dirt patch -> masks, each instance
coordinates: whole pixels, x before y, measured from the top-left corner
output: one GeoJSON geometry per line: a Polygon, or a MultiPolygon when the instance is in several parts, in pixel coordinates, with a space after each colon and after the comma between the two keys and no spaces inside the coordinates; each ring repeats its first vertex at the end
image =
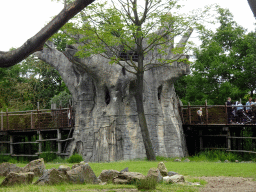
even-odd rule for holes
{"type": "Polygon", "coordinates": [[[220,176],[218,177],[199,177],[197,178],[202,179],[208,182],[205,186],[199,189],[200,192],[256,192],[256,181],[252,181],[254,180],[252,178],[232,177],[228,177],[220,176]]]}

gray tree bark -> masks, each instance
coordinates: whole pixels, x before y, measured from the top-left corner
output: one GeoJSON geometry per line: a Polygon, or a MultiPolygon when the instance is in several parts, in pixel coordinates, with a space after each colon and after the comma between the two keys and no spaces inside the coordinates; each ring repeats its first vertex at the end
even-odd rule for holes
{"type": "MultiPolygon", "coordinates": [[[[136,76],[126,71],[118,65],[109,65],[109,60],[99,55],[94,55],[85,59],[79,59],[74,56],[76,49],[67,48],[65,52],[60,52],[53,47],[48,48],[36,53],[37,56],[57,69],[68,87],[73,96],[75,112],[75,130],[73,135],[74,141],[70,144],[69,149],[70,154],[78,153],[83,156],[85,161],[107,161],[126,160],[146,157],[146,153],[139,122],[135,98],[136,90],[136,76]]],[[[180,102],[175,93],[174,86],[174,81],[181,76],[189,73],[189,66],[183,63],[174,62],[172,65],[166,65],[148,70],[144,72],[144,82],[143,95],[144,109],[150,137],[154,151],[156,156],[175,157],[182,157],[187,155],[187,151],[178,106],[180,102]]],[[[153,52],[144,58],[144,63],[147,64],[153,58],[157,59],[157,52],[153,52]]],[[[179,47],[188,40],[189,35],[183,37],[178,45],[179,47]]],[[[131,70],[128,65],[124,63],[127,69],[131,70]]],[[[171,53],[167,56],[173,56],[171,53]]]]}

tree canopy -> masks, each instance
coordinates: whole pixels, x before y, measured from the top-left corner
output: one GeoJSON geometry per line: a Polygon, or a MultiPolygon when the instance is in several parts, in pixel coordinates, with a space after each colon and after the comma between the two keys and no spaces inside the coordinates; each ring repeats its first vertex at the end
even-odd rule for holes
{"type": "Polygon", "coordinates": [[[196,59],[191,66],[192,71],[191,75],[184,77],[176,83],[176,90],[185,103],[190,102],[194,104],[203,104],[207,100],[209,104],[222,104],[226,101],[227,97],[231,97],[237,100],[240,98],[244,98],[250,91],[252,94],[255,89],[255,79],[254,74],[255,68],[255,32],[248,33],[232,19],[233,17],[229,10],[219,8],[217,19],[220,25],[215,32],[211,31],[203,31],[201,34],[202,43],[200,47],[194,50],[194,52],[196,59]]]}

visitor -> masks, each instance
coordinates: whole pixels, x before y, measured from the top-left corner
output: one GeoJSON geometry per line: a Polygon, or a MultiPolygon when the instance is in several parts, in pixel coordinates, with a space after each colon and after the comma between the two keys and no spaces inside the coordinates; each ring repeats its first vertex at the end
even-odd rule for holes
{"type": "Polygon", "coordinates": [[[202,124],[202,118],[203,114],[202,111],[202,107],[200,107],[200,108],[197,112],[199,123],[200,124],[202,124]]]}
{"type": "Polygon", "coordinates": [[[229,125],[232,121],[232,109],[231,105],[232,107],[231,99],[232,98],[228,97],[227,102],[227,109],[228,119],[228,123],[229,125]]]}
{"type": "Polygon", "coordinates": [[[237,122],[238,124],[242,124],[243,112],[243,106],[238,100],[236,103],[237,115],[238,119],[237,117],[237,122]]]}
{"type": "Polygon", "coordinates": [[[252,114],[252,110],[251,105],[253,104],[252,99],[250,96],[249,101],[246,102],[246,113],[251,119],[252,114]]]}

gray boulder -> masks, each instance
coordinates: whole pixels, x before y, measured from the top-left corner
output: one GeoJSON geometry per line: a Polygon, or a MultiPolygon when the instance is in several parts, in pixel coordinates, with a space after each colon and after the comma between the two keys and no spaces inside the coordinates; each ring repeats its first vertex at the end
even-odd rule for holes
{"type": "Polygon", "coordinates": [[[100,175],[99,178],[102,182],[112,182],[115,177],[117,177],[120,172],[116,170],[103,170],[100,175]]]}
{"type": "Polygon", "coordinates": [[[148,172],[147,177],[151,178],[149,177],[151,177],[155,179],[158,183],[162,182],[163,178],[158,168],[150,168],[148,172]]]}
{"type": "Polygon", "coordinates": [[[87,164],[85,162],[81,162],[76,164],[75,164],[70,168],[73,169],[74,169],[82,165],[83,165],[87,164]]]}
{"type": "Polygon", "coordinates": [[[58,171],[63,172],[65,175],[66,173],[66,172],[70,170],[70,167],[65,165],[60,165],[58,169],[58,171]]]}
{"type": "Polygon", "coordinates": [[[0,176],[6,176],[11,172],[17,173],[24,172],[21,170],[24,170],[20,167],[18,167],[14,164],[7,162],[5,163],[1,163],[0,166],[0,176]]]}
{"type": "Polygon", "coordinates": [[[113,179],[113,183],[116,184],[132,184],[139,180],[147,178],[142,174],[137,172],[122,172],[124,173],[119,173],[117,177],[113,179]]]}
{"type": "Polygon", "coordinates": [[[164,163],[162,162],[161,162],[158,164],[158,168],[160,172],[163,177],[166,176],[167,176],[168,172],[166,167],[164,163]]]}
{"type": "Polygon", "coordinates": [[[120,173],[125,172],[129,172],[128,167],[127,167],[119,172],[122,172],[120,173]]]}
{"type": "Polygon", "coordinates": [[[33,184],[38,185],[51,185],[58,184],[62,183],[67,182],[69,181],[68,176],[63,173],[64,172],[59,171],[54,168],[51,169],[47,170],[46,170],[42,176],[33,184]]]}
{"type": "Polygon", "coordinates": [[[97,178],[90,166],[86,163],[87,164],[83,164],[75,168],[70,170],[71,171],[67,171],[67,174],[71,182],[76,183],[83,183],[98,184],[100,182],[97,178]]]}
{"type": "Polygon", "coordinates": [[[168,176],[172,176],[178,174],[178,173],[171,171],[169,171],[167,175],[168,176]]]}
{"type": "Polygon", "coordinates": [[[1,186],[6,186],[21,185],[21,184],[24,185],[31,184],[33,180],[34,176],[34,173],[32,172],[22,173],[18,173],[10,172],[3,181],[2,180],[1,186]]]}
{"type": "Polygon", "coordinates": [[[166,183],[172,183],[185,182],[184,176],[183,175],[175,174],[177,175],[163,177],[163,181],[166,183]]]}
{"type": "Polygon", "coordinates": [[[23,168],[23,172],[34,172],[35,176],[35,177],[40,176],[42,176],[44,172],[45,169],[44,160],[43,158],[35,160],[34,160],[30,162],[23,168]]]}

